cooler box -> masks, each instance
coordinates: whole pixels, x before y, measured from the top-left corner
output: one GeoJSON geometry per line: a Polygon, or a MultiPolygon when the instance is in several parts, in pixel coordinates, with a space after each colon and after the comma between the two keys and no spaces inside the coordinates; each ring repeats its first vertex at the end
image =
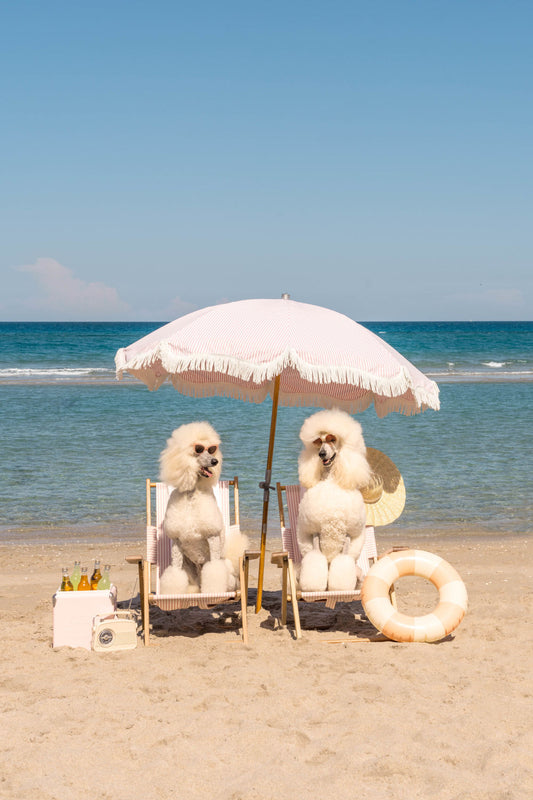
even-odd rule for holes
{"type": "Polygon", "coordinates": [[[98,615],[112,614],[116,610],[117,594],[116,586],[112,585],[110,589],[104,590],[74,591],[67,592],[57,591],[53,598],[53,647],[81,647],[91,651],[93,629],[93,620],[98,615]]]}

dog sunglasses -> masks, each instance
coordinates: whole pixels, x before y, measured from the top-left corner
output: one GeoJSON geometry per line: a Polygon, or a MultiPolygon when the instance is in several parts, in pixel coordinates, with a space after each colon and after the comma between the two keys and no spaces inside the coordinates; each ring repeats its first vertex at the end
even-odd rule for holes
{"type": "Polygon", "coordinates": [[[202,445],[201,444],[197,444],[196,446],[195,444],[195,453],[198,454],[202,454],[206,449],[209,454],[213,455],[216,451],[217,449],[217,445],[210,446],[206,448],[202,445]]]}
{"type": "Polygon", "coordinates": [[[332,434],[328,434],[323,439],[319,437],[313,441],[313,445],[319,446],[323,444],[324,443],[332,444],[336,442],[336,436],[332,434]]]}

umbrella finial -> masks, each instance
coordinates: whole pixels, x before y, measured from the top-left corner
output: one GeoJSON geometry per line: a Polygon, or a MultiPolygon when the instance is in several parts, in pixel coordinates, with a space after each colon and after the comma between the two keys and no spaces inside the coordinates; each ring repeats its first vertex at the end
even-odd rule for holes
{"type": "Polygon", "coordinates": [[[282,293],[281,298],[282,299],[286,300],[290,299],[290,294],[286,293],[282,293]]]}

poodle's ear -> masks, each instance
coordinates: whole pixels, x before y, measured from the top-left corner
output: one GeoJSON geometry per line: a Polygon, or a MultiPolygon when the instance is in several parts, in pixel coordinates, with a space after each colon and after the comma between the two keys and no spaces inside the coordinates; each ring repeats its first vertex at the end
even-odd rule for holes
{"type": "Polygon", "coordinates": [[[160,480],[179,490],[182,493],[194,490],[197,480],[197,465],[195,459],[187,454],[181,447],[177,446],[172,437],[167,441],[167,448],[161,453],[160,460],[160,480]]]}
{"type": "Polygon", "coordinates": [[[371,473],[371,468],[367,461],[365,453],[360,451],[349,445],[345,444],[337,453],[334,465],[336,483],[342,488],[346,490],[352,490],[362,488],[369,484],[371,473]]]}
{"type": "Polygon", "coordinates": [[[321,473],[322,465],[315,449],[304,448],[300,453],[298,465],[298,471],[300,484],[307,489],[311,488],[317,484],[321,478],[321,473]]]}

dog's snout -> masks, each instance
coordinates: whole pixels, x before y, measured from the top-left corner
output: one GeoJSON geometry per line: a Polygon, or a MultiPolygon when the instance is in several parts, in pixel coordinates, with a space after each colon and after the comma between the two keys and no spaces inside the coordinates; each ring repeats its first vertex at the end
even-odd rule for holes
{"type": "Polygon", "coordinates": [[[218,459],[214,458],[212,458],[211,461],[211,466],[215,467],[218,463],[218,459]]]}
{"type": "Polygon", "coordinates": [[[327,456],[327,452],[325,448],[321,448],[319,451],[319,454],[318,454],[321,459],[323,459],[327,456]]]}

